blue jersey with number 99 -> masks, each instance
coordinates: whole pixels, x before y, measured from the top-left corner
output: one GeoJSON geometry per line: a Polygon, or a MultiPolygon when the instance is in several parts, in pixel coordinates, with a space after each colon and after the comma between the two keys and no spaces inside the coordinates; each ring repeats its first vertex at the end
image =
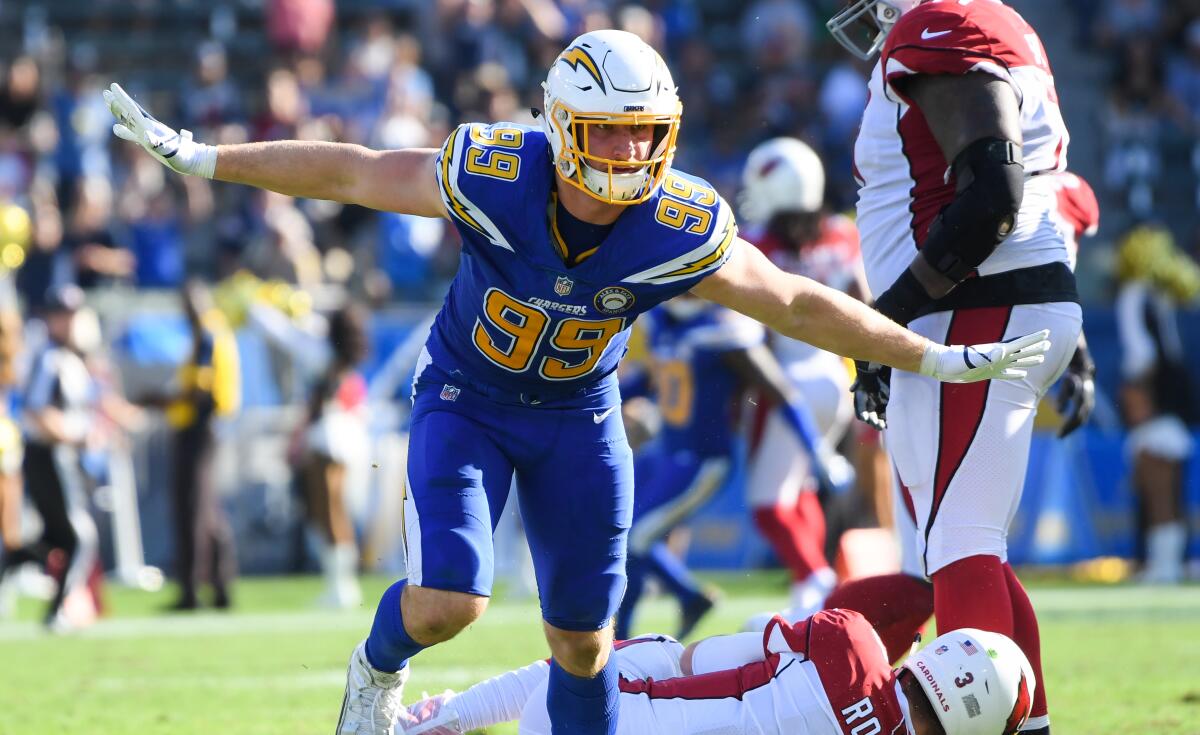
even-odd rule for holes
{"type": "Polygon", "coordinates": [[[432,364],[441,370],[502,391],[548,397],[564,397],[613,376],[635,317],[657,304],[687,290],[725,263],[737,241],[736,226],[729,207],[706,181],[670,170],[655,195],[643,203],[626,207],[603,242],[573,267],[565,265],[567,250],[554,222],[556,179],[549,145],[542,130],[521,124],[462,125],[449,136],[436,159],[441,198],[464,243],[460,267],[426,344],[432,364]]]}

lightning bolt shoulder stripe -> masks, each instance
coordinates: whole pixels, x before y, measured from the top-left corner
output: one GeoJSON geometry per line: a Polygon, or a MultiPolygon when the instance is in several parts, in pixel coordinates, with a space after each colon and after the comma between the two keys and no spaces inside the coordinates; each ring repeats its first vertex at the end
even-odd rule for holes
{"type": "Polygon", "coordinates": [[[478,233],[497,246],[510,250],[514,250],[503,234],[490,218],[466,196],[458,180],[462,174],[461,165],[464,150],[472,144],[470,136],[472,124],[460,125],[448,138],[439,154],[436,167],[436,172],[441,196],[449,214],[455,219],[478,233]]]}
{"type": "Polygon", "coordinates": [[[722,200],[719,206],[716,224],[712,229],[709,238],[700,246],[674,259],[626,277],[623,281],[627,283],[641,283],[664,284],[697,277],[713,272],[722,266],[729,258],[737,241],[737,227],[728,205],[722,200]]]}

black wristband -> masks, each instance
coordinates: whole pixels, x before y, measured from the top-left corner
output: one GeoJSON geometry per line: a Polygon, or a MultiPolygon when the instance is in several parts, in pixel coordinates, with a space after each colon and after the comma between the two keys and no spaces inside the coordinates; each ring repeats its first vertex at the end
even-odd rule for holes
{"type": "Polygon", "coordinates": [[[920,309],[932,300],[910,269],[905,269],[898,279],[881,295],[876,299],[875,307],[878,311],[899,324],[906,325],[917,316],[920,309]]]}

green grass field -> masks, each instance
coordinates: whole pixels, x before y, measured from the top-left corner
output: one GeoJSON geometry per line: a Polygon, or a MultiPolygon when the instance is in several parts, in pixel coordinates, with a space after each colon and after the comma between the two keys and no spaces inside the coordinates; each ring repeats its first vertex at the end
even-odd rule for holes
{"type": "MultiPolygon", "coordinates": [[[[320,584],[315,578],[247,579],[238,586],[238,609],[233,613],[159,614],[170,598],[167,592],[153,594],[109,588],[110,617],[86,631],[59,637],[46,636],[33,621],[40,603],[23,601],[18,620],[0,623],[0,735],[113,735],[167,733],[174,735],[329,735],[334,725],[348,652],[369,628],[373,607],[344,613],[318,611],[310,607],[320,584]]],[[[1040,583],[1032,591],[1040,615],[1056,735],[1200,735],[1200,588],[1148,589],[1125,586],[1087,587],[1040,583]]],[[[547,654],[533,602],[496,600],[482,622],[454,641],[420,655],[405,699],[448,687],[458,688],[547,654]]],[[[712,578],[728,593],[723,605],[704,622],[700,635],[733,631],[747,615],[780,604],[784,579],[775,573],[712,578]]],[[[654,601],[641,616],[643,630],[674,630],[674,609],[667,603],[654,601]]],[[[366,585],[367,598],[377,599],[387,581],[371,578],[366,585]]],[[[494,732],[515,733],[514,726],[494,732]]]]}

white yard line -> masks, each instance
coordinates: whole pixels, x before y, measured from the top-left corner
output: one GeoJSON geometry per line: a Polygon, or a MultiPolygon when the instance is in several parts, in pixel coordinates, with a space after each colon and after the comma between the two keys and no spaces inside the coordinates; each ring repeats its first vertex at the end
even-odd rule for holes
{"type": "MultiPolygon", "coordinates": [[[[317,670],[301,670],[293,672],[264,675],[223,675],[189,674],[143,676],[99,676],[89,678],[89,687],[114,691],[157,690],[173,688],[243,689],[325,689],[342,686],[345,681],[345,668],[317,670]]],[[[414,681],[436,681],[442,686],[464,687],[503,672],[502,668],[490,667],[439,666],[423,665],[414,670],[414,681]]]]}
{"type": "MultiPolygon", "coordinates": [[[[365,634],[370,626],[374,611],[365,609],[351,612],[316,611],[233,613],[200,612],[196,614],[102,620],[92,627],[73,633],[72,637],[95,639],[129,639],[256,635],[351,632],[365,634]]],[[[1031,594],[1036,610],[1052,615],[1080,616],[1142,611],[1168,618],[1194,614],[1200,607],[1200,587],[1168,588],[1145,588],[1123,586],[1108,588],[1066,588],[1034,589],[1031,594]]],[[[496,602],[485,614],[479,625],[502,625],[537,624],[537,608],[528,603],[496,602]]],[[[726,597],[718,608],[721,614],[737,619],[785,605],[785,596],[726,597]]],[[[0,622],[0,641],[21,641],[47,637],[44,629],[32,622],[0,622]]],[[[660,598],[648,602],[642,612],[643,618],[674,620],[674,605],[660,598]]]]}
{"type": "MultiPolygon", "coordinates": [[[[375,611],[362,610],[349,612],[311,611],[256,613],[228,613],[206,612],[135,618],[105,619],[88,628],[70,634],[77,637],[103,639],[285,634],[346,631],[367,633],[375,611]]],[[[486,612],[479,625],[511,625],[524,623],[537,624],[538,609],[525,603],[496,603],[486,612]]],[[[30,622],[0,622],[0,641],[24,640],[46,636],[40,626],[30,622]]],[[[757,597],[729,601],[726,610],[733,612],[743,610],[750,614],[784,602],[782,594],[779,598],[757,597]]],[[[664,601],[654,600],[645,607],[644,614],[654,616],[672,614],[673,607],[664,601]]]]}

